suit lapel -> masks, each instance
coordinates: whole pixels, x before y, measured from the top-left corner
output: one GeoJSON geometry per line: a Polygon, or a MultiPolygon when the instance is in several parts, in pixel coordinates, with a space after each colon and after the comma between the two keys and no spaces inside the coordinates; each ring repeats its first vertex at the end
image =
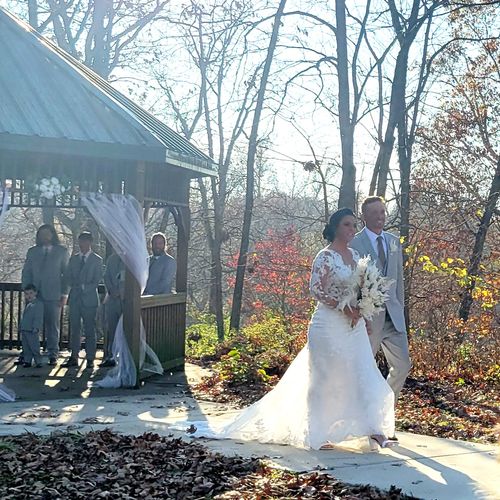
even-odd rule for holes
{"type": "Polygon", "coordinates": [[[361,236],[365,249],[370,256],[372,260],[372,261],[376,263],[377,267],[379,267],[378,259],[370,239],[366,232],[365,227],[361,232],[361,236]]]}
{"type": "Polygon", "coordinates": [[[396,255],[392,255],[391,248],[391,244],[393,235],[384,232],[384,236],[386,240],[387,246],[387,271],[386,275],[392,277],[396,276],[395,275],[393,267],[393,263],[398,261],[394,261],[394,257],[396,257],[396,255]]]}

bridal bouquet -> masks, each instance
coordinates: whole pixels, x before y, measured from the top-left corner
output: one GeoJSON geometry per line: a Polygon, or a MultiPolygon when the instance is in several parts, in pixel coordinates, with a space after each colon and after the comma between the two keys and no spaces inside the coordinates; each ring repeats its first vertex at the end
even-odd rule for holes
{"type": "Polygon", "coordinates": [[[339,304],[339,309],[346,307],[358,307],[362,316],[367,320],[371,320],[375,315],[383,310],[384,304],[388,297],[388,292],[394,280],[382,276],[379,271],[374,262],[368,256],[360,259],[354,272],[352,273],[347,292],[339,304]]]}

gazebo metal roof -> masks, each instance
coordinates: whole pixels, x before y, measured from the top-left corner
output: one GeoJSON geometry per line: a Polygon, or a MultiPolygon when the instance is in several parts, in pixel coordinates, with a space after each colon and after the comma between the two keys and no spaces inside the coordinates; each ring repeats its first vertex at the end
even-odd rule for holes
{"type": "Polygon", "coordinates": [[[140,160],[160,164],[168,164],[194,171],[193,175],[215,175],[213,160],[189,142],[114,88],[105,80],[39,34],[27,24],[0,7],[0,151],[77,155],[81,157],[104,158],[115,160],[140,160]]]}

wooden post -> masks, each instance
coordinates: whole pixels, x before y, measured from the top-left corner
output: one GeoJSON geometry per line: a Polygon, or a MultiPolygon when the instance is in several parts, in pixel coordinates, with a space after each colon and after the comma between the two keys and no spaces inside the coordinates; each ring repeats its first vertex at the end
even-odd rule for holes
{"type": "Polygon", "coordinates": [[[188,204],[189,202],[189,180],[187,180],[187,184],[184,188],[183,202],[185,202],[187,206],[178,207],[176,220],[177,230],[177,265],[176,288],[176,292],[187,292],[188,261],[188,247],[190,235],[190,212],[188,204]]]}
{"type": "MultiPolygon", "coordinates": [[[[141,307],[141,294],[140,285],[130,271],[126,268],[125,281],[125,290],[123,314],[123,323],[125,336],[133,359],[136,367],[136,387],[139,386],[140,339],[141,307]]],[[[140,161],[137,165],[131,184],[129,187],[128,192],[134,196],[142,206],[144,198],[145,176],[146,167],[145,162],[140,161]]]]}

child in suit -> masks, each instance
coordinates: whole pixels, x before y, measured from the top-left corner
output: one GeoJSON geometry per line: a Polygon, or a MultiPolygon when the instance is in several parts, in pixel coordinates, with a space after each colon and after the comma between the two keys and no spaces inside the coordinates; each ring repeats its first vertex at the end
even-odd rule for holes
{"type": "Polygon", "coordinates": [[[23,367],[31,367],[34,360],[36,367],[42,367],[41,361],[39,333],[43,327],[44,309],[43,303],[37,297],[37,288],[32,284],[28,284],[24,289],[24,293],[26,304],[21,320],[19,329],[21,336],[23,351],[23,367]]]}

